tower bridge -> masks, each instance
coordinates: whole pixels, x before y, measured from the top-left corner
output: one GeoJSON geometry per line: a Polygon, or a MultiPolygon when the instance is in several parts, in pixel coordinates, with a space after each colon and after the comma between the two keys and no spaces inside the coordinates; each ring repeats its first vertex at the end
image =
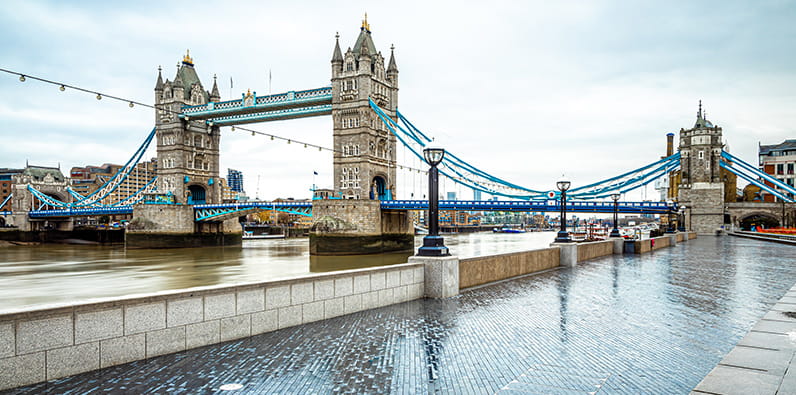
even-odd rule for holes
{"type": "MultiPolygon", "coordinates": [[[[340,251],[336,245],[345,244],[350,252],[372,251],[375,244],[380,251],[412,249],[412,228],[406,211],[427,209],[427,201],[397,199],[398,142],[422,159],[420,153],[432,140],[398,111],[398,69],[393,46],[388,59],[376,48],[368,22],[364,20],[354,45],[342,51],[338,34],[331,56],[331,86],[266,95],[248,91],[239,99],[222,101],[215,77],[211,89],[206,90],[196,71],[193,58],[186,52],[173,79],[164,78],[159,68],[155,86],[155,128],[130,161],[96,196],[83,196],[71,191],[64,179],[20,179],[14,192],[12,222],[24,230],[34,230],[45,220],[67,230],[72,217],[113,213],[131,214],[133,218],[127,230],[127,241],[133,246],[149,247],[154,239],[161,246],[240,243],[241,228],[237,217],[259,210],[277,210],[313,216],[314,224],[310,240],[312,253],[323,254],[326,249],[340,251]],[[331,115],[333,139],[333,195],[340,198],[309,202],[261,202],[222,204],[219,179],[221,127],[327,115],[331,115]],[[152,140],[157,141],[157,175],[129,201],[109,207],[96,202],[117,187],[130,163],[134,166],[152,140]]],[[[699,233],[712,233],[725,224],[726,217],[736,224],[751,215],[774,216],[778,208],[782,218],[795,218],[793,200],[796,190],[767,176],[725,151],[721,129],[706,119],[700,105],[694,128],[681,129],[676,153],[671,133],[666,156],[656,162],[601,181],[569,190],[568,212],[612,213],[614,206],[606,197],[636,189],[664,176],[670,178],[668,197],[675,202],[619,202],[619,213],[669,214],[686,205],[685,225],[699,233]],[[729,196],[734,195],[736,176],[753,183],[790,203],[769,207],[750,207],[731,203],[729,196]]],[[[439,167],[442,175],[473,190],[513,199],[508,201],[440,201],[442,210],[560,212],[558,193],[526,188],[494,176],[449,153],[439,167]]]]}

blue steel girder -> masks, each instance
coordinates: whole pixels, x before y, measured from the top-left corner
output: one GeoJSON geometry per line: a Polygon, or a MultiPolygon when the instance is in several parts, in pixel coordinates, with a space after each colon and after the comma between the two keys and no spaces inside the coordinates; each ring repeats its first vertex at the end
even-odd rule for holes
{"type": "Polygon", "coordinates": [[[247,202],[245,203],[213,204],[199,205],[194,206],[195,214],[195,221],[199,222],[206,221],[217,221],[254,212],[271,210],[276,211],[305,216],[312,216],[312,206],[311,202],[247,202]]]}
{"type": "Polygon", "coordinates": [[[186,119],[206,120],[218,125],[226,125],[277,120],[322,115],[327,115],[331,110],[332,92],[330,87],[321,88],[299,91],[291,91],[283,93],[258,97],[254,95],[250,98],[219,102],[210,102],[204,105],[192,106],[184,106],[179,118],[186,119]]]}
{"type": "Polygon", "coordinates": [[[116,207],[110,207],[88,208],[74,209],[48,210],[33,210],[28,212],[29,218],[48,218],[65,217],[84,216],[132,214],[133,210],[132,206],[120,206],[116,207]]]}
{"type": "MultiPolygon", "coordinates": [[[[458,201],[440,200],[439,205],[439,210],[464,211],[510,211],[533,212],[559,212],[561,208],[559,200],[535,201],[458,201]]],[[[677,205],[669,205],[665,202],[620,202],[618,206],[618,212],[623,213],[648,214],[666,214],[677,210],[677,205]]],[[[584,201],[568,201],[566,205],[567,212],[613,213],[614,207],[614,202],[584,201]]],[[[427,210],[429,201],[421,200],[394,200],[392,201],[381,201],[382,210],[427,210]]]]}

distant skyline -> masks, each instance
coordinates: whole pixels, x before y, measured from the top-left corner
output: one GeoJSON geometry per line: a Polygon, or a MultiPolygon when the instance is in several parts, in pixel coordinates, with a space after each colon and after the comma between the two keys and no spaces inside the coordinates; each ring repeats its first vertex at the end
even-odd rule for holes
{"type": "MultiPolygon", "coordinates": [[[[756,166],[758,144],[775,144],[796,136],[796,50],[796,3],[784,1],[631,2],[589,1],[568,4],[544,2],[347,2],[343,4],[314,1],[271,4],[247,1],[230,3],[162,2],[111,3],[107,2],[7,1],[0,4],[0,30],[4,37],[0,67],[151,104],[159,65],[165,78],[173,79],[177,64],[189,48],[204,88],[210,90],[216,74],[223,101],[238,97],[248,89],[263,94],[320,87],[330,85],[330,62],[337,32],[343,51],[354,44],[365,11],[377,49],[387,56],[393,43],[399,74],[399,108],[415,125],[436,138],[435,142],[482,169],[520,185],[536,189],[551,189],[563,172],[577,187],[651,163],[665,154],[665,134],[693,126],[699,99],[712,122],[721,127],[731,152],[756,166]]],[[[126,162],[154,125],[154,111],[70,90],[61,93],[56,87],[0,72],[1,167],[24,167],[26,160],[35,165],[69,167],[126,162]]],[[[220,176],[225,177],[228,167],[242,171],[248,196],[307,198],[313,181],[320,187],[332,187],[332,155],[223,128],[220,176]]],[[[253,129],[331,148],[332,119],[326,117],[248,125],[253,129]]],[[[417,176],[398,174],[399,198],[423,191],[417,176]]],[[[445,189],[467,199],[473,193],[444,184],[445,189]]],[[[398,157],[405,165],[422,166],[412,161],[399,149],[398,157]]]]}

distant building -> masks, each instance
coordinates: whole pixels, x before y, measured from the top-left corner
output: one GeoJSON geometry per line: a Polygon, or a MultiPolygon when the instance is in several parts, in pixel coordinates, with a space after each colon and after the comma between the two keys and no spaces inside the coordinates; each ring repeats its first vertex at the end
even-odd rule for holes
{"type": "Polygon", "coordinates": [[[475,190],[474,188],[473,193],[473,200],[477,201],[481,201],[482,199],[482,192],[479,190],[475,190]]]}
{"type": "Polygon", "coordinates": [[[447,200],[457,200],[457,195],[455,191],[453,192],[447,192],[447,200]]]}
{"type": "MultiPolygon", "coordinates": [[[[796,185],[796,176],[795,172],[796,164],[796,139],[787,139],[783,143],[772,145],[759,145],[759,162],[760,170],[768,174],[773,176],[787,185],[792,186],[796,185]]],[[[767,202],[774,202],[780,200],[773,195],[761,190],[763,200],[767,202]]],[[[769,187],[775,187],[771,183],[765,182],[769,187]]]]}
{"type": "MultiPolygon", "coordinates": [[[[122,165],[112,164],[106,164],[99,166],[90,165],[83,167],[73,167],[70,171],[70,178],[72,179],[71,188],[76,192],[84,196],[87,196],[92,193],[101,188],[117,174],[123,167],[122,165]]],[[[99,203],[103,204],[114,204],[122,201],[137,193],[149,183],[156,174],[157,168],[157,159],[154,158],[149,161],[138,163],[130,172],[125,180],[110,194],[99,203]]]]}
{"type": "Polygon", "coordinates": [[[244,193],[243,184],[243,176],[242,172],[234,169],[228,168],[228,172],[227,183],[231,191],[238,192],[242,194],[244,193]]]}
{"type": "Polygon", "coordinates": [[[22,173],[24,169],[18,169],[0,168],[0,211],[11,211],[11,199],[7,198],[12,194],[13,184],[13,175],[22,173]]]}

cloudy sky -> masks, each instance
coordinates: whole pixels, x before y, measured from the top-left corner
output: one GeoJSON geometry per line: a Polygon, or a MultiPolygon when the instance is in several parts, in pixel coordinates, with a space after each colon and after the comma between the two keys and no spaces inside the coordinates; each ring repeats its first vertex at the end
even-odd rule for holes
{"type": "MultiPolygon", "coordinates": [[[[796,136],[796,5],[788,1],[639,1],[397,2],[259,1],[209,2],[5,1],[0,4],[0,67],[152,104],[158,65],[171,80],[186,49],[190,49],[198,74],[208,90],[217,74],[223,101],[250,89],[260,94],[329,86],[334,34],[339,31],[342,49],[354,45],[363,14],[367,12],[375,45],[386,57],[394,43],[400,81],[399,108],[405,115],[447,149],[480,168],[515,183],[535,189],[550,189],[563,172],[578,186],[606,178],[657,160],[665,153],[665,134],[693,126],[700,98],[710,120],[722,127],[731,152],[755,165],[758,143],[775,144],[796,136]]],[[[16,76],[0,73],[0,167],[23,167],[26,163],[62,167],[126,162],[155,123],[153,110],[103,99],[33,81],[21,83],[16,76]]],[[[331,187],[332,155],[224,129],[221,150],[222,176],[228,167],[244,171],[246,192],[259,198],[308,197],[314,170],[318,186],[331,187]]],[[[331,117],[253,124],[255,130],[330,147],[332,142],[331,117]]],[[[412,176],[399,176],[400,198],[422,188],[412,176]]],[[[468,199],[471,195],[447,183],[446,187],[468,199]]]]}

